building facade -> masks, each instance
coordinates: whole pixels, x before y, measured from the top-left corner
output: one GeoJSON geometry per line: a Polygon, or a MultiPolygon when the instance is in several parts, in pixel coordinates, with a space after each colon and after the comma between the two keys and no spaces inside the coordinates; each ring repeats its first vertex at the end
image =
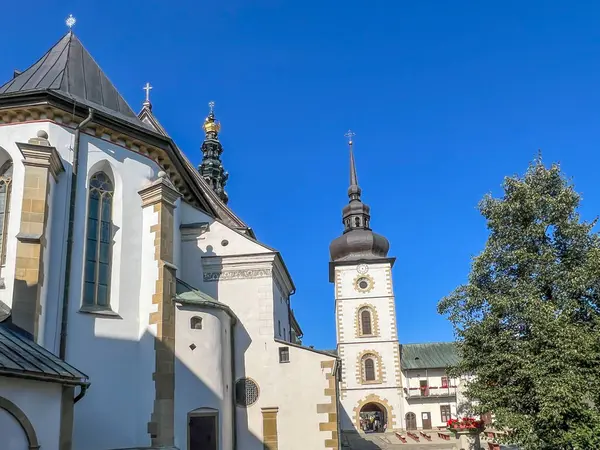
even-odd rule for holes
{"type": "Polygon", "coordinates": [[[68,32],[36,62],[0,87],[0,231],[1,241],[0,326],[14,328],[31,349],[40,348],[66,363],[77,379],[66,375],[52,384],[27,366],[2,367],[8,353],[0,335],[0,425],[10,427],[15,447],[26,442],[27,448],[104,450],[128,448],[172,448],[197,450],[338,448],[337,356],[299,345],[300,329],[292,314],[290,297],[296,289],[279,252],[257,240],[251,229],[227,206],[226,174],[221,161],[220,126],[211,107],[198,144],[205,155],[199,168],[194,167],[156,119],[148,96],[139,115],[132,110],[73,32],[68,32]],[[72,425],[59,423],[57,412],[70,406],[72,425]],[[30,378],[10,388],[4,376],[30,378]],[[69,385],[70,399],[63,395],[63,385],[69,385]],[[32,403],[39,402],[40,409],[32,412],[32,403]],[[39,439],[30,442],[32,428],[39,439]]]}
{"type": "Polygon", "coordinates": [[[45,450],[186,449],[191,450],[340,449],[340,431],[364,430],[375,415],[377,431],[435,428],[456,412],[456,381],[448,378],[444,368],[456,361],[451,343],[399,345],[389,242],[371,230],[369,206],[362,202],[351,143],[349,202],[343,209],[343,234],[331,243],[329,277],[334,286],[338,346],[335,351],[321,351],[301,345],[302,332],[290,306],[295,287],[280,252],[257,240],[252,230],[229,207],[219,123],[212,102],[203,126],[201,165],[194,167],[155,117],[148,93],[140,113],[135,113],[71,30],[35,63],[0,86],[0,422],[0,430],[10,432],[10,450],[40,446],[45,450]]]}
{"type": "Polygon", "coordinates": [[[342,210],[343,234],[331,242],[330,249],[330,282],[334,283],[337,339],[337,353],[342,363],[340,384],[341,428],[345,431],[372,431],[433,429],[444,426],[449,418],[457,413],[457,381],[446,374],[446,368],[456,363],[456,355],[453,343],[440,343],[400,345],[398,341],[395,301],[392,279],[392,268],[396,259],[388,256],[389,244],[386,238],[372,231],[370,209],[361,199],[362,192],[359,186],[350,131],[350,185],[348,189],[349,202],[342,210]],[[377,423],[371,424],[372,417],[377,418],[377,423]]]}

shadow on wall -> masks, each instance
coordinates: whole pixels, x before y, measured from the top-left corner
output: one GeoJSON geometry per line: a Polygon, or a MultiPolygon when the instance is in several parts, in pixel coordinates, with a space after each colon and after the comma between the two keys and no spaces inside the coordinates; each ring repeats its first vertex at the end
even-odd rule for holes
{"type": "MultiPolygon", "coordinates": [[[[155,370],[155,349],[173,352],[148,331],[137,341],[94,336],[95,320],[114,320],[116,325],[124,321],[117,319],[107,319],[81,313],[80,320],[85,320],[88,326],[77,328],[85,331],[87,335],[78,335],[76,341],[69,341],[68,360],[89,376],[92,384],[85,397],[75,405],[73,441],[73,449],[99,450],[136,449],[150,448],[151,440],[148,429],[156,393],[153,377],[155,370]],[[88,359],[89,364],[74,363],[75,360],[84,361],[83,354],[96,354],[98,359],[88,359]]],[[[193,380],[189,389],[181,386],[175,388],[175,418],[176,448],[183,450],[213,450],[208,446],[191,447],[189,443],[188,425],[189,421],[188,414],[200,409],[210,410],[222,401],[221,394],[213,391],[185,364],[175,356],[176,376],[178,380],[193,380]],[[195,405],[187,410],[178,410],[178,399],[183,397],[186,403],[195,405]]],[[[233,411],[236,415],[237,435],[244,435],[244,450],[263,450],[262,437],[253,435],[248,428],[246,409],[233,406],[233,411]]],[[[251,339],[239,324],[234,326],[239,343],[245,349],[251,339]]],[[[224,411],[218,411],[219,429],[231,427],[225,421],[224,411]]],[[[229,386],[229,404],[233,404],[235,392],[234,386],[229,386]]],[[[243,376],[243,366],[237,370],[237,376],[232,381],[243,376]]],[[[198,361],[199,366],[195,372],[202,371],[202,361],[198,361]]]]}

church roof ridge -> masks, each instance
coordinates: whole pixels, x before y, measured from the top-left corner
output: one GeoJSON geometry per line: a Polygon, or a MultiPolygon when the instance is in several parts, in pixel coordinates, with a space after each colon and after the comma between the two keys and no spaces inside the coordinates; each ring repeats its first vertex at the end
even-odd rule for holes
{"type": "Polygon", "coordinates": [[[40,58],[31,66],[0,87],[0,96],[28,92],[52,91],[59,92],[77,102],[148,129],[148,125],[141,121],[108,77],[74,33],[70,30],[40,58]]]}

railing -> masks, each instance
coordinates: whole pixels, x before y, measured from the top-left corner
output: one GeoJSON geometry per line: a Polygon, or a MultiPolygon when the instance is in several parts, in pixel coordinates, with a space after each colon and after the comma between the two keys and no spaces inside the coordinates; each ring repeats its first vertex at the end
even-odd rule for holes
{"type": "Polygon", "coordinates": [[[404,388],[405,393],[408,398],[440,397],[451,397],[456,396],[457,390],[457,386],[450,386],[446,387],[418,387],[404,388]]]}

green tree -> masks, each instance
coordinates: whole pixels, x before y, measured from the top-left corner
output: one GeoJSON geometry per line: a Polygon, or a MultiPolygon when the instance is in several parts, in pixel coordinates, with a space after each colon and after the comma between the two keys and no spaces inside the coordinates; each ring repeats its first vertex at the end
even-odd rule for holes
{"type": "Polygon", "coordinates": [[[480,414],[491,410],[495,415],[495,426],[510,431],[508,439],[527,450],[540,449],[600,449],[600,237],[593,230],[595,223],[582,221],[577,211],[581,198],[556,164],[547,169],[538,158],[528,169],[525,175],[504,178],[502,198],[484,197],[478,208],[487,221],[489,236],[483,252],[474,259],[467,283],[440,301],[438,310],[449,317],[455,329],[460,362],[452,371],[455,376],[473,376],[467,383],[466,396],[480,414]]]}

